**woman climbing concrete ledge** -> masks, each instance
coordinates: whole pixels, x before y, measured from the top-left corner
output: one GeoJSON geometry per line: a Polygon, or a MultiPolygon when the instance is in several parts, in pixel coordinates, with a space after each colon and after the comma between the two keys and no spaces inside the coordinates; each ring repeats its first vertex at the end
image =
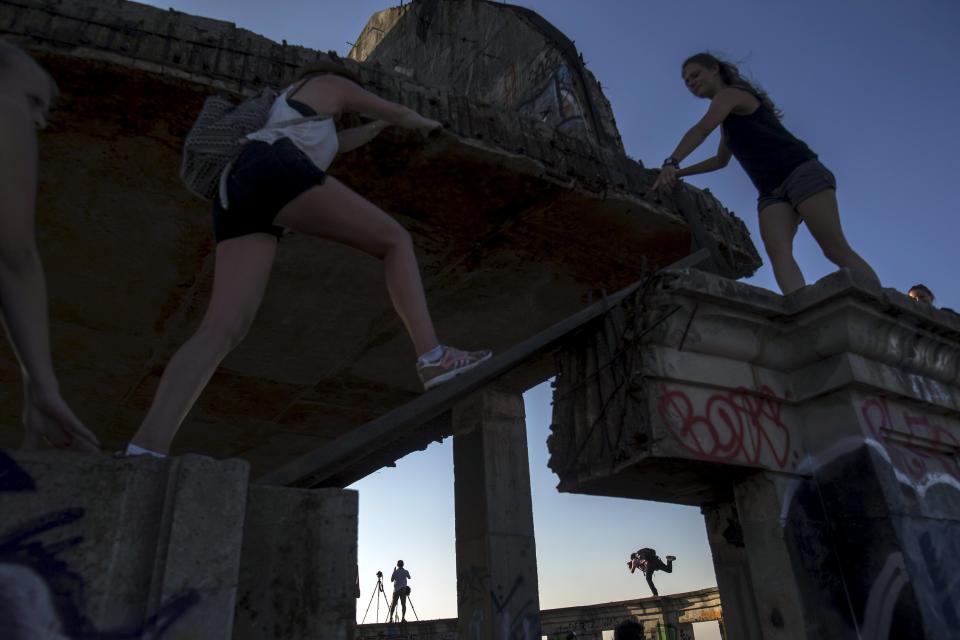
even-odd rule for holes
{"type": "Polygon", "coordinates": [[[675,186],[676,178],[715,171],[728,165],[731,155],[735,156],[759,191],[758,206],[761,236],[778,284],[785,295],[805,286],[804,277],[793,255],[793,241],[801,220],[805,223],[827,259],[839,266],[859,271],[880,284],[876,272],[847,243],[840,223],[834,174],[818,161],[817,156],[804,142],[796,138],[782,125],[780,112],[766,93],[743,77],[735,66],[708,53],[697,53],[682,64],[683,81],[694,96],[711,101],[707,113],[683,137],[674,151],[664,162],[653,188],[666,190],[675,186]],[[680,162],[701,145],[717,126],[721,126],[721,139],[716,156],[681,169],[680,162]]]}

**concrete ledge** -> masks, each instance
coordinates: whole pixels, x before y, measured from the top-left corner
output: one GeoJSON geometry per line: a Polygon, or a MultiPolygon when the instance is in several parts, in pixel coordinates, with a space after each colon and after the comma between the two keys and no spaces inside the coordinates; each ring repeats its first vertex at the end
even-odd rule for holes
{"type": "Polygon", "coordinates": [[[352,640],[356,624],[358,496],[356,492],[336,489],[301,490],[250,485],[233,639],[256,640],[267,638],[278,640],[322,639],[327,640],[352,640]]]}
{"type": "Polygon", "coordinates": [[[141,458],[114,459],[108,456],[45,452],[0,452],[0,565],[29,567],[49,588],[58,619],[47,621],[49,628],[57,628],[70,637],[96,637],[100,634],[159,634],[165,631],[176,637],[231,638],[249,466],[240,460],[217,461],[199,456],[160,460],[141,458]]]}

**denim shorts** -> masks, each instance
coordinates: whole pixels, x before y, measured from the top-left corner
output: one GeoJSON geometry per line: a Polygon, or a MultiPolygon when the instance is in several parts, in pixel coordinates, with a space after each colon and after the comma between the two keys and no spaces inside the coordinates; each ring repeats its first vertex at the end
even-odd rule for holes
{"type": "Polygon", "coordinates": [[[759,212],[771,205],[780,202],[788,203],[794,208],[808,198],[828,189],[836,189],[836,179],[833,173],[817,160],[813,159],[805,162],[796,167],[781,184],[770,193],[759,196],[757,208],[759,212]]]}
{"type": "Polygon", "coordinates": [[[234,162],[226,179],[227,208],[223,207],[219,196],[214,200],[212,213],[215,238],[218,242],[255,233],[265,233],[280,237],[284,234],[284,228],[274,224],[275,217],[287,204],[312,187],[323,184],[327,175],[287,138],[282,138],[271,144],[260,141],[249,142],[234,162]]]}

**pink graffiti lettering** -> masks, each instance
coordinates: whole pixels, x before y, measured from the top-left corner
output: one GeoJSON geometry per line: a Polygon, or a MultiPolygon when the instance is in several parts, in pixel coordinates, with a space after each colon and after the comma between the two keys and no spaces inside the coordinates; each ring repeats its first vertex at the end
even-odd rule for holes
{"type": "Polygon", "coordinates": [[[743,389],[709,395],[701,408],[695,408],[694,403],[684,391],[662,387],[657,407],[660,418],[668,427],[677,441],[686,449],[701,458],[718,461],[740,461],[752,464],[774,465],[781,470],[787,466],[791,449],[791,434],[781,418],[781,404],[770,388],[763,386],[759,392],[743,389]]]}
{"type": "Polygon", "coordinates": [[[960,440],[946,425],[927,415],[913,414],[899,407],[892,410],[886,398],[872,397],[862,402],[861,412],[864,422],[871,435],[882,444],[890,455],[895,467],[916,481],[922,481],[934,472],[943,472],[960,481],[960,460],[949,452],[960,451],[960,440]],[[903,434],[910,437],[911,442],[901,441],[892,434],[903,434]]]}

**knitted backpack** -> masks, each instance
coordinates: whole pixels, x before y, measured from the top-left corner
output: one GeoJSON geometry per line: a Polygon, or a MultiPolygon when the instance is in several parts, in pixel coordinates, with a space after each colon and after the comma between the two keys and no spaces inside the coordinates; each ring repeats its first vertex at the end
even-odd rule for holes
{"type": "Polygon", "coordinates": [[[229,98],[221,95],[214,95],[207,98],[200,113],[184,142],[180,176],[189,191],[206,200],[213,200],[218,192],[220,176],[225,167],[237,157],[245,144],[247,135],[264,127],[277,94],[273,89],[265,88],[261,93],[238,104],[234,104],[229,98]]]}
{"type": "MultiPolygon", "coordinates": [[[[184,142],[180,176],[189,191],[206,200],[213,200],[218,193],[220,176],[225,168],[238,157],[247,141],[247,135],[265,128],[272,106],[278,95],[272,88],[264,88],[259,94],[238,104],[221,95],[214,95],[207,98],[200,113],[184,142]]],[[[304,117],[277,123],[269,128],[280,128],[330,116],[304,117]]]]}

